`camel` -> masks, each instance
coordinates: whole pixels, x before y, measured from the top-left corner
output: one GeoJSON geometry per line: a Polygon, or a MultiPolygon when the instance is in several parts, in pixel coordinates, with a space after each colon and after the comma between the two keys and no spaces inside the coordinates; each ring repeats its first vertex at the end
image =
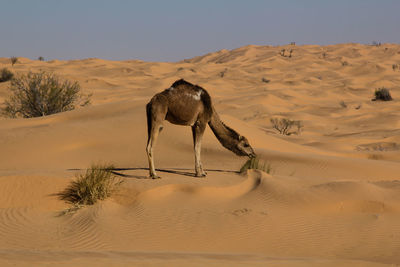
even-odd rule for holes
{"type": "Polygon", "coordinates": [[[194,144],[195,160],[195,173],[196,177],[205,177],[206,173],[203,168],[200,157],[202,136],[208,124],[220,143],[227,149],[240,156],[256,157],[254,151],[246,138],[224,124],[220,119],[211,101],[211,98],[207,91],[201,87],[190,83],[182,79],[174,82],[171,87],[155,95],[146,106],[147,121],[148,129],[148,140],[146,150],[148,158],[150,177],[154,179],[160,178],[156,173],[154,163],[154,149],[158,136],[162,129],[164,120],[166,120],[173,124],[191,126],[194,144]]]}

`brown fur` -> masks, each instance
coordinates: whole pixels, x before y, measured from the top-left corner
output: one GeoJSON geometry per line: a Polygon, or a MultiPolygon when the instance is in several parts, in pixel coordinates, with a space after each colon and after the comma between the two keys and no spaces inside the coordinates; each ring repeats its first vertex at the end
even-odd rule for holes
{"type": "Polygon", "coordinates": [[[222,145],[226,148],[241,156],[255,156],[254,152],[248,143],[247,139],[223,123],[220,119],[212,104],[211,98],[207,91],[201,87],[190,83],[182,79],[173,83],[171,87],[155,95],[146,106],[147,121],[148,127],[148,139],[146,151],[148,156],[150,176],[153,178],[157,178],[154,165],[153,155],[153,151],[158,135],[162,128],[163,121],[166,120],[174,124],[191,126],[193,136],[195,155],[195,162],[196,176],[205,176],[206,174],[203,169],[200,158],[201,142],[202,137],[207,124],[208,124],[222,145]]]}

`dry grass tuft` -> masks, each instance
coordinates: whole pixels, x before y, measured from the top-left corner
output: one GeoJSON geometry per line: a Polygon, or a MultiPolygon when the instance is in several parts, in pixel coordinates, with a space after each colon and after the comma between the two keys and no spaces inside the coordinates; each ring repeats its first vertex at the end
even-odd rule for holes
{"type": "Polygon", "coordinates": [[[103,200],[109,197],[112,193],[122,182],[122,180],[116,177],[112,172],[114,165],[97,164],[93,164],[89,169],[87,169],[85,174],[77,175],[76,179],[63,191],[58,194],[60,199],[72,204],[76,207],[82,205],[91,205],[95,204],[99,200],[103,200]]]}
{"type": "Polygon", "coordinates": [[[269,174],[272,171],[271,166],[268,162],[268,164],[263,160],[258,157],[254,157],[256,158],[251,158],[244,163],[240,170],[240,173],[244,173],[249,169],[255,169],[260,170],[264,172],[269,174]]]}
{"type": "Polygon", "coordinates": [[[5,82],[11,80],[13,78],[14,74],[6,68],[2,68],[4,69],[0,70],[0,82],[5,82]]]}

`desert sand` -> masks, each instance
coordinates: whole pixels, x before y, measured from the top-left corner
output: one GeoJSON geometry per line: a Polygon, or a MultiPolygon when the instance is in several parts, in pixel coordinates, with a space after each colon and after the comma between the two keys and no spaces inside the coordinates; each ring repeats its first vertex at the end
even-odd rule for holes
{"type": "MultiPolygon", "coordinates": [[[[110,61],[98,59],[38,61],[22,58],[12,68],[8,58],[0,58],[0,68],[6,67],[17,73],[42,70],[54,72],[63,78],[79,81],[84,93],[93,93],[91,106],[44,117],[28,119],[0,118],[0,266],[392,266],[400,263],[400,105],[400,70],[391,68],[393,64],[400,64],[400,45],[386,44],[375,46],[356,44],[340,44],[325,46],[248,46],[229,51],[225,50],[177,62],[110,61]],[[237,172],[246,159],[238,157],[220,145],[210,129],[206,130],[202,146],[202,161],[209,175],[205,178],[194,178],[194,154],[190,128],[166,123],[155,150],[155,162],[162,179],[149,180],[145,150],[147,138],[145,105],[154,94],[167,88],[180,77],[201,86],[210,93],[216,108],[225,123],[247,137],[258,155],[272,165],[272,170],[269,174],[253,169],[242,175],[237,172]],[[97,162],[113,163],[124,176],[124,182],[111,198],[94,205],[85,207],[72,214],[61,215],[70,205],[56,197],[80,171],[97,162]],[[302,121],[304,127],[300,135],[283,136],[273,129],[270,122],[271,117],[283,117],[302,121]],[[375,88],[388,87],[394,100],[389,102],[371,101],[375,88]],[[292,57],[279,55],[282,49],[293,50],[292,57]]],[[[9,82],[0,83],[0,103],[7,99],[9,82]]]]}

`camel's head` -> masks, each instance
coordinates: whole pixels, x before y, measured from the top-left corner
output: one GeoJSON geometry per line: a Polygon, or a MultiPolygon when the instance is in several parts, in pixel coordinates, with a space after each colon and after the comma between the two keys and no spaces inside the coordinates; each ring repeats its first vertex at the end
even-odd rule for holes
{"type": "Polygon", "coordinates": [[[233,152],[240,156],[249,156],[247,157],[252,158],[256,157],[256,155],[253,149],[250,145],[246,137],[240,135],[239,138],[238,142],[235,147],[233,152]]]}

